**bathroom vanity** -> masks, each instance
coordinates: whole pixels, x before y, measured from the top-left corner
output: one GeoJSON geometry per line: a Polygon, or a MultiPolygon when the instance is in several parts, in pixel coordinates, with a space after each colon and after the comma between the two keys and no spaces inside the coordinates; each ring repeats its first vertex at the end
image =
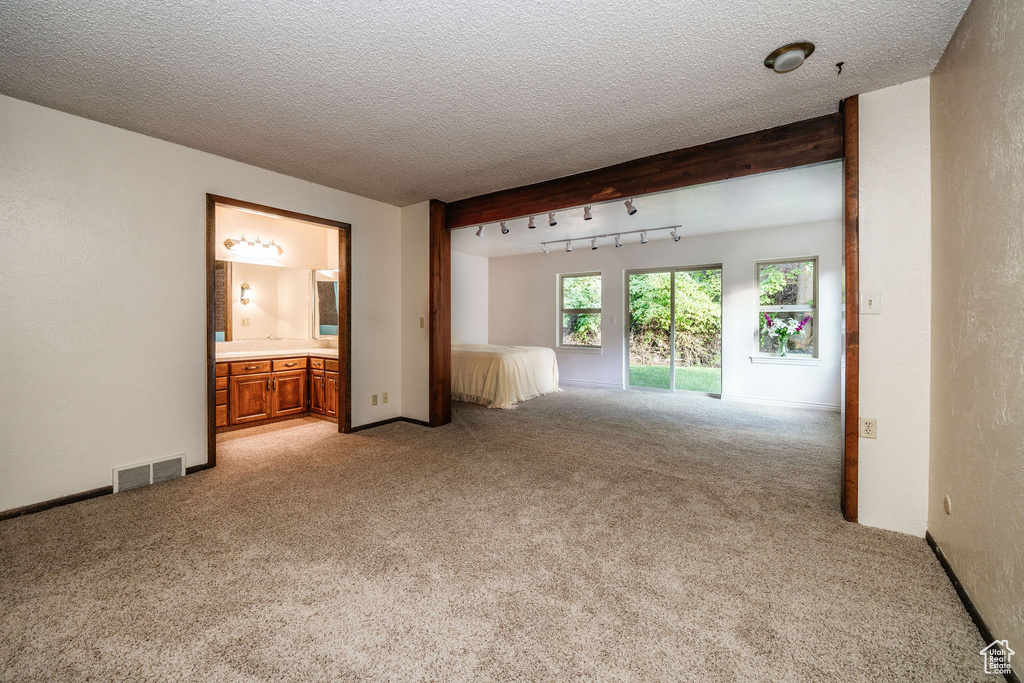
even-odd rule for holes
{"type": "Polygon", "coordinates": [[[340,377],[336,349],[288,350],[277,352],[230,352],[217,354],[216,373],[216,423],[219,431],[288,417],[315,416],[336,421],[338,413],[338,402],[340,377]]]}

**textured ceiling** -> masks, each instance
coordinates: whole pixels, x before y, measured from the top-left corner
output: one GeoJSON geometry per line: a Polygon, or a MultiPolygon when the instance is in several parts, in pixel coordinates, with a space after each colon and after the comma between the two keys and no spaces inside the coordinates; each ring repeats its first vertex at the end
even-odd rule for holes
{"type": "Polygon", "coordinates": [[[794,0],[784,3],[599,0],[580,2],[457,0],[350,2],[207,0],[3,0],[0,4],[0,93],[398,205],[436,197],[447,201],[560,176],[833,112],[840,99],[930,74],[968,4],[968,0],[861,0],[857,2],[794,0]],[[803,67],[785,76],[772,73],[760,63],[777,46],[795,40],[812,40],[818,49],[803,67]]]}
{"type": "MultiPolygon", "coordinates": [[[[547,214],[537,216],[535,229],[527,229],[527,219],[507,220],[508,234],[501,234],[499,224],[487,224],[481,236],[477,238],[475,227],[452,231],[452,251],[491,257],[540,253],[540,242],[567,239],[579,240],[572,245],[582,253],[590,253],[590,236],[679,225],[679,232],[685,236],[841,219],[843,210],[842,164],[838,161],[775,172],[754,175],[640,197],[633,202],[638,211],[630,217],[621,200],[592,207],[592,220],[586,222],[580,209],[556,212],[557,226],[548,226],[547,214]]],[[[671,239],[667,230],[648,233],[650,243],[671,239]]],[[[622,235],[623,244],[639,242],[639,234],[622,235]]],[[[599,248],[613,246],[613,238],[599,239],[599,248]]],[[[564,244],[549,245],[550,250],[564,249],[564,244]]],[[[669,242],[659,248],[673,248],[669,242]]]]}

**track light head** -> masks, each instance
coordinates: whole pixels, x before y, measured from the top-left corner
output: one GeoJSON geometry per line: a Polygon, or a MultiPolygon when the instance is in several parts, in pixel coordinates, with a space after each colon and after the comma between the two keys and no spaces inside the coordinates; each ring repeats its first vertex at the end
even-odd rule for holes
{"type": "Polygon", "coordinates": [[[481,237],[482,237],[482,233],[484,229],[484,225],[480,225],[477,230],[476,232],[476,236],[481,237]]]}
{"type": "Polygon", "coordinates": [[[502,221],[500,222],[501,232],[503,234],[507,234],[509,233],[509,229],[506,225],[506,221],[502,221]]]}
{"type": "Polygon", "coordinates": [[[530,216],[529,219],[528,226],[526,226],[530,229],[534,229],[536,228],[534,216],[530,216]]]}
{"type": "Polygon", "coordinates": [[[542,242],[541,247],[542,252],[546,255],[550,253],[549,250],[550,249],[546,246],[547,245],[543,243],[542,242]]]}
{"type": "Polygon", "coordinates": [[[572,249],[571,240],[566,242],[566,252],[568,253],[572,251],[572,249]]]}
{"type": "Polygon", "coordinates": [[[670,233],[674,241],[677,242],[681,239],[681,235],[678,234],[677,229],[673,228],[670,233]]]}
{"type": "Polygon", "coordinates": [[[642,232],[641,233],[641,244],[647,244],[648,242],[647,238],[646,231],[642,232]]]}
{"type": "Polygon", "coordinates": [[[583,215],[584,220],[592,220],[593,217],[591,211],[591,207],[587,205],[584,209],[584,217],[583,215]]]}
{"type": "Polygon", "coordinates": [[[615,247],[618,248],[622,246],[620,235],[616,234],[615,237],[615,247]]]}
{"type": "Polygon", "coordinates": [[[591,248],[592,250],[596,250],[598,249],[597,242],[597,238],[595,237],[591,239],[591,248]]]}
{"type": "Polygon", "coordinates": [[[625,205],[628,215],[633,216],[637,211],[636,207],[633,204],[632,200],[626,200],[625,205]]]}
{"type": "Polygon", "coordinates": [[[549,222],[549,226],[553,227],[557,225],[557,222],[555,218],[555,214],[554,212],[550,212],[549,214],[548,212],[549,222]]]}

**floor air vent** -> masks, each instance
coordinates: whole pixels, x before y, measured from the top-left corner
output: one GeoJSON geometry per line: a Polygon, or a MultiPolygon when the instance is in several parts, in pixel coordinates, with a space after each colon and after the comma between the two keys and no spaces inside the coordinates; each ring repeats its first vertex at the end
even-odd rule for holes
{"type": "Polygon", "coordinates": [[[115,493],[166,481],[184,476],[185,472],[185,455],[181,454],[176,456],[117,468],[113,469],[113,488],[115,493]]]}

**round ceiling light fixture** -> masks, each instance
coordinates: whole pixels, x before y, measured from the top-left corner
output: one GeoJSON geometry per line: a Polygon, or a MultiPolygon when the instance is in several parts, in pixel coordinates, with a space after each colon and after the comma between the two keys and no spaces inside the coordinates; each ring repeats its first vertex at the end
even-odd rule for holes
{"type": "Polygon", "coordinates": [[[778,73],[786,73],[797,69],[814,51],[815,47],[813,43],[805,42],[787,44],[775,50],[767,56],[764,62],[765,67],[772,69],[778,73]]]}

